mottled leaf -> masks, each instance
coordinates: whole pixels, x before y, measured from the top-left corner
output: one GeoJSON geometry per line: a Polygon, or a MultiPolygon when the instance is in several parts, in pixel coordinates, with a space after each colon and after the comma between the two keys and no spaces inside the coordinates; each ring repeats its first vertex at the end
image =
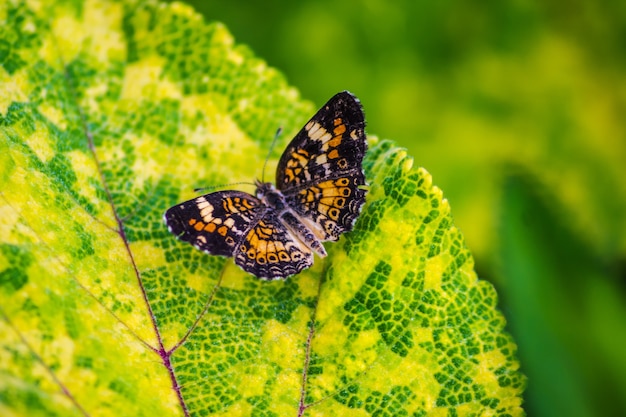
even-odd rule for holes
{"type": "MultiPolygon", "coordinates": [[[[234,41],[222,25],[205,22],[187,6],[145,2],[76,1],[40,4],[14,1],[0,5],[0,409],[3,415],[101,415],[124,416],[163,415],[233,415],[520,416],[524,378],[519,371],[515,345],[505,331],[493,286],[476,278],[471,255],[453,224],[448,203],[425,170],[412,168],[412,159],[392,143],[371,137],[364,168],[371,188],[366,205],[354,231],[326,246],[329,256],[288,281],[264,282],[246,274],[229,260],[203,254],[169,234],[161,219],[167,207],[194,196],[193,188],[253,180],[263,175],[262,166],[277,127],[285,129],[269,160],[265,176],[269,178],[283,147],[314,111],[278,73],[234,41]]],[[[253,186],[236,186],[251,193],[253,186]]]]}

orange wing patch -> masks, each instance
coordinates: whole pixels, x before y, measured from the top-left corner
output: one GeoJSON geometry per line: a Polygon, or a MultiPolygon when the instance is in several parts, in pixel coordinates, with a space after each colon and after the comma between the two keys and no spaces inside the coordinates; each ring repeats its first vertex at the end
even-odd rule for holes
{"type": "Polygon", "coordinates": [[[260,277],[272,277],[281,274],[294,274],[311,265],[313,261],[312,251],[298,240],[293,238],[282,225],[274,219],[266,219],[258,222],[248,233],[241,244],[235,262],[247,270],[254,269],[260,277]]]}

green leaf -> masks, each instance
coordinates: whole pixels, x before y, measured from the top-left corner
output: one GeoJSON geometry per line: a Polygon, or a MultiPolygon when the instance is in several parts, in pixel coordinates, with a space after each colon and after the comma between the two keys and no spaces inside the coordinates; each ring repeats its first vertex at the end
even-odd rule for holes
{"type": "Polygon", "coordinates": [[[370,186],[369,198],[354,231],[327,246],[329,256],[304,272],[283,282],[264,282],[246,274],[227,259],[208,256],[173,238],[162,222],[162,213],[171,205],[194,196],[193,187],[252,180],[258,177],[275,130],[281,125],[285,132],[270,159],[269,173],[286,143],[314,112],[312,104],[302,101],[281,75],[234,41],[221,24],[205,22],[186,5],[145,2],[60,2],[42,7],[15,1],[0,5],[0,276],[0,410],[9,415],[342,415],[523,415],[520,397],[526,381],[518,369],[515,343],[504,331],[504,317],[496,310],[497,296],[491,285],[477,279],[470,254],[451,219],[449,206],[425,169],[415,169],[405,151],[372,136],[364,165],[370,186]]]}

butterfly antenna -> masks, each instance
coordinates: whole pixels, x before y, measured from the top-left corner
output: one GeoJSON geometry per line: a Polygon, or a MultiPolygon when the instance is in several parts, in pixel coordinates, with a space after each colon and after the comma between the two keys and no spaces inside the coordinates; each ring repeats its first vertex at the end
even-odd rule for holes
{"type": "Polygon", "coordinates": [[[224,188],[237,185],[250,185],[255,186],[255,184],[248,182],[240,182],[236,183],[233,183],[223,184],[212,186],[206,187],[194,188],[194,192],[200,192],[209,191],[221,188],[224,188]]]}
{"type": "Polygon", "coordinates": [[[270,156],[278,138],[280,135],[282,131],[282,127],[279,127],[276,132],[272,142],[269,149],[268,153],[263,166],[261,183],[262,182],[266,182],[264,180],[264,175],[266,166],[270,156]]]}

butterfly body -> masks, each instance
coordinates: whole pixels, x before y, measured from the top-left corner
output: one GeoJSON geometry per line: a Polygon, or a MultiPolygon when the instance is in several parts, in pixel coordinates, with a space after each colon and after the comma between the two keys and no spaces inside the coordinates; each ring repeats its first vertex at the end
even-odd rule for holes
{"type": "Polygon", "coordinates": [[[309,248],[322,257],[325,257],[327,254],[319,239],[313,232],[314,226],[306,226],[296,213],[291,210],[289,205],[286,201],[284,195],[276,189],[274,185],[270,183],[262,183],[257,180],[257,188],[256,195],[268,208],[276,213],[280,221],[286,226],[289,231],[309,248]]]}
{"type": "Polygon", "coordinates": [[[338,239],[343,232],[351,230],[365,201],[365,177],[361,166],[367,145],[364,130],[365,124],[362,109],[357,99],[348,92],[341,92],[330,99],[291,141],[278,163],[276,177],[276,186],[270,183],[257,181],[255,196],[240,191],[230,190],[214,192],[171,207],[165,214],[165,221],[170,231],[179,238],[210,254],[234,257],[235,263],[247,271],[262,279],[279,279],[294,275],[313,264],[313,252],[324,258],[326,252],[321,242],[338,239]]]}

